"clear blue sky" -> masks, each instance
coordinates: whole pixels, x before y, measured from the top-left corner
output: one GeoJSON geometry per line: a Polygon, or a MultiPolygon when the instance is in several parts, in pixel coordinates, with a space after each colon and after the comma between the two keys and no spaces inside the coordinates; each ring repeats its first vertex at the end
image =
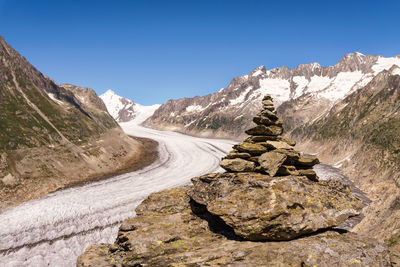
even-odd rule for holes
{"type": "Polygon", "coordinates": [[[109,88],[121,95],[143,104],[163,103],[167,100],[211,93],[227,86],[233,77],[245,74],[261,64],[271,68],[284,65],[294,67],[299,64],[316,61],[324,65],[334,64],[346,53],[358,51],[365,54],[377,54],[388,56],[400,54],[400,1],[263,1],[251,0],[241,1],[229,0],[145,1],[99,0],[93,1],[77,0],[0,0],[0,34],[17,50],[42,72],[60,83],[64,82],[94,88],[99,95],[109,88]]]}

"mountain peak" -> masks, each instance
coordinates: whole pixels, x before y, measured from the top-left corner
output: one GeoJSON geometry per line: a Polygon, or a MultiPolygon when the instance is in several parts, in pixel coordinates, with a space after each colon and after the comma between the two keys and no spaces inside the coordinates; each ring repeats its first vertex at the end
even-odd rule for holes
{"type": "Polygon", "coordinates": [[[359,52],[354,52],[352,53],[348,53],[343,57],[365,57],[367,56],[359,52]]]}
{"type": "Polygon", "coordinates": [[[136,116],[135,113],[135,109],[136,103],[128,99],[122,97],[118,95],[112,90],[108,90],[104,93],[100,97],[106,105],[108,111],[113,117],[117,122],[124,122],[132,120],[136,116]]]}
{"type": "Polygon", "coordinates": [[[364,55],[364,54],[357,52],[353,52],[355,53],[349,53],[345,54],[341,60],[340,59],[339,63],[342,61],[346,62],[351,61],[357,60],[360,61],[364,60],[367,56],[364,55]]]}
{"type": "Polygon", "coordinates": [[[266,69],[264,65],[261,65],[250,72],[250,76],[254,76],[252,77],[257,76],[263,74],[267,73],[266,72],[266,69]]]}
{"type": "Polygon", "coordinates": [[[113,90],[109,89],[104,93],[101,95],[117,95],[113,90]]]}
{"type": "Polygon", "coordinates": [[[375,64],[378,59],[378,57],[373,55],[365,55],[359,52],[355,52],[353,53],[349,53],[344,56],[334,67],[333,65],[333,71],[330,76],[335,76],[340,72],[350,72],[361,71],[362,73],[366,73],[370,71],[372,66],[375,64]]]}

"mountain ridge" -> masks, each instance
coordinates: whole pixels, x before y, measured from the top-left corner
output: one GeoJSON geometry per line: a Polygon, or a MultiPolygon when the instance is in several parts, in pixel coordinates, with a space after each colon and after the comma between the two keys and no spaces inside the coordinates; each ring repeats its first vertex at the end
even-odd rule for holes
{"type": "Polygon", "coordinates": [[[278,107],[278,112],[285,117],[285,107],[289,103],[295,101],[316,111],[305,114],[299,114],[299,118],[284,120],[287,122],[285,128],[289,131],[294,128],[327,113],[333,104],[347,95],[366,85],[376,74],[385,69],[389,69],[394,64],[400,65],[400,56],[387,58],[380,56],[366,56],[359,53],[346,54],[335,66],[322,67],[317,63],[301,64],[291,70],[285,66],[268,70],[263,66],[257,67],[248,74],[233,78],[227,87],[222,89],[215,93],[206,95],[167,101],[148,119],[143,124],[149,127],[164,130],[172,130],[198,136],[241,139],[243,130],[251,126],[251,117],[260,107],[260,100],[264,94],[271,94],[278,107]],[[315,108],[308,103],[314,102],[315,108]]]}

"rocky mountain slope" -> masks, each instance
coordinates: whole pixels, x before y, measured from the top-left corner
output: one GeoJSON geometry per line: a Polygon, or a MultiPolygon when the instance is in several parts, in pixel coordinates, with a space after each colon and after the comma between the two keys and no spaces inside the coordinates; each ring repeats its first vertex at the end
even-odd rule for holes
{"type": "Polygon", "coordinates": [[[295,266],[391,266],[388,249],[380,242],[348,231],[340,226],[350,218],[361,213],[361,200],[357,199],[348,187],[336,179],[320,180],[315,174],[309,175],[312,166],[319,162],[317,158],[308,158],[293,148],[293,142],[282,137],[282,124],[278,121],[269,96],[263,100],[264,110],[253,119],[258,124],[246,132],[253,137],[237,145],[220,164],[228,172],[209,174],[192,179],[193,185],[169,189],[151,195],[135,209],[138,216],[124,221],[120,227],[117,239],[114,244],[91,245],[78,259],[77,266],[84,267],[97,266],[295,266]]]}
{"type": "Polygon", "coordinates": [[[82,181],[123,167],[134,158],[135,153],[139,150],[140,144],[126,136],[115,121],[108,113],[104,104],[91,89],[68,85],[60,86],[42,74],[0,37],[0,113],[0,172],[0,208],[8,207],[29,199],[35,198],[75,182],[82,181]]]}
{"type": "Polygon", "coordinates": [[[297,128],[291,133],[292,137],[302,141],[301,147],[309,153],[317,153],[324,162],[340,166],[343,171],[348,174],[357,185],[366,192],[373,201],[365,211],[366,217],[356,229],[360,233],[386,240],[387,243],[396,254],[396,261],[399,262],[400,256],[400,211],[399,206],[400,192],[399,187],[400,175],[400,136],[399,132],[400,126],[400,67],[393,66],[388,70],[382,71],[369,83],[364,87],[348,96],[334,105],[327,116],[297,128]]]}
{"type": "Polygon", "coordinates": [[[228,86],[216,93],[200,97],[186,98],[175,100],[170,100],[163,104],[144,124],[152,128],[172,130],[200,136],[209,136],[227,138],[244,138],[243,132],[252,125],[251,119],[260,107],[260,101],[266,93],[271,94],[274,98],[275,103],[278,107],[278,113],[283,116],[285,123],[285,129],[289,131],[296,127],[313,120],[328,113],[334,103],[369,83],[378,73],[396,64],[400,65],[400,56],[388,58],[377,56],[368,56],[357,53],[345,55],[335,66],[322,67],[317,63],[302,64],[293,69],[283,67],[267,70],[262,65],[246,75],[234,78],[228,86]]]}
{"type": "Polygon", "coordinates": [[[149,113],[152,114],[160,105],[155,104],[151,106],[143,106],[128,99],[121,97],[116,94],[112,90],[108,90],[103,94],[100,97],[106,105],[109,112],[114,119],[119,123],[123,122],[127,122],[132,120],[136,118],[137,122],[139,117],[146,117],[147,119],[149,113]]]}

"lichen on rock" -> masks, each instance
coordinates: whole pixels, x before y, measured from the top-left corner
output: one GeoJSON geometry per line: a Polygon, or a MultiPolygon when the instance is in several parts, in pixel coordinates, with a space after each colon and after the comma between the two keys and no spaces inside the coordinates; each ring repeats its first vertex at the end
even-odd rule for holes
{"type": "Polygon", "coordinates": [[[291,240],[303,235],[338,226],[348,218],[359,214],[361,209],[361,201],[352,196],[350,191],[336,186],[336,182],[328,181],[316,183],[302,176],[286,176],[277,178],[257,173],[224,173],[226,174],[208,175],[192,179],[194,186],[188,193],[191,199],[197,203],[205,206],[210,213],[219,217],[234,230],[236,234],[246,240],[258,241],[263,240],[291,240]]]}

